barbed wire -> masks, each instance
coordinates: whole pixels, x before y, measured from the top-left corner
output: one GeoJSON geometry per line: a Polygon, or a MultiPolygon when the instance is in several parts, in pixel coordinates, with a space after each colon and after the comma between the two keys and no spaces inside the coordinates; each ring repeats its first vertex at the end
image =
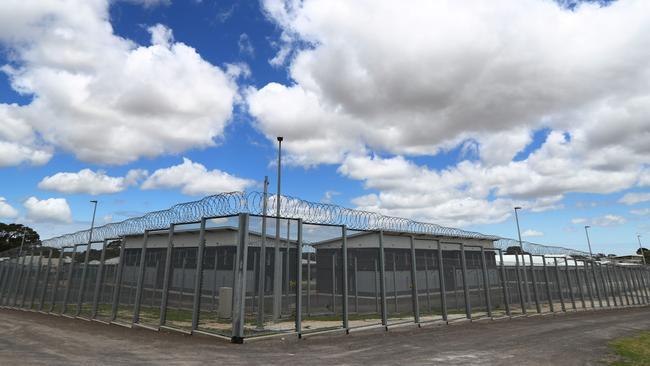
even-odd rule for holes
{"type": "MultiPolygon", "coordinates": [[[[497,248],[506,249],[512,246],[518,246],[519,242],[515,240],[496,236],[397,217],[383,215],[378,213],[347,208],[332,204],[312,202],[289,196],[283,194],[280,199],[280,218],[302,219],[304,223],[327,225],[344,225],[353,230],[373,231],[380,230],[447,237],[492,240],[497,248]]],[[[147,230],[161,230],[169,228],[171,224],[185,224],[199,221],[203,218],[236,215],[242,213],[262,215],[264,197],[261,192],[230,192],[208,196],[196,201],[177,204],[169,209],[151,212],[139,217],[130,218],[121,222],[111,223],[94,228],[92,232],[92,240],[97,241],[139,234],[147,230]]],[[[89,242],[90,229],[76,232],[44,240],[43,245],[54,247],[60,247],[89,242]]],[[[522,242],[523,249],[532,254],[552,254],[585,255],[585,252],[557,246],[549,246],[526,242],[522,242]]],[[[268,195],[266,216],[275,216],[277,199],[275,195],[268,195]]]]}

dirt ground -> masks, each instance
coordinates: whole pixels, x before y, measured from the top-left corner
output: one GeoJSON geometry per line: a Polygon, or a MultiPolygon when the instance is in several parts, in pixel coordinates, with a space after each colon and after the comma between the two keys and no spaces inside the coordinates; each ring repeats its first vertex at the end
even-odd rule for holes
{"type": "Polygon", "coordinates": [[[603,365],[602,361],[611,357],[607,342],[615,338],[632,335],[644,330],[650,330],[650,308],[641,308],[594,311],[493,321],[463,322],[448,326],[400,327],[389,331],[371,330],[344,335],[321,335],[298,340],[292,337],[236,345],[203,336],[188,336],[176,333],[154,332],[144,329],[133,329],[16,310],[0,310],[0,365],[194,365],[213,364],[236,365],[300,364],[387,365],[401,364],[406,365],[603,365]]]}

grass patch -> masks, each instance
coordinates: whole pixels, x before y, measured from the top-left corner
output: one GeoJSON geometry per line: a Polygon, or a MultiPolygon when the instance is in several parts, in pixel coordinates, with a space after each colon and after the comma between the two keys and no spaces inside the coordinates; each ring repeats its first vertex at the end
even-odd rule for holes
{"type": "Polygon", "coordinates": [[[612,362],[611,365],[620,366],[633,366],[650,365],[650,331],[648,332],[644,332],[638,336],[635,337],[623,338],[610,342],[610,345],[621,359],[612,362]]]}

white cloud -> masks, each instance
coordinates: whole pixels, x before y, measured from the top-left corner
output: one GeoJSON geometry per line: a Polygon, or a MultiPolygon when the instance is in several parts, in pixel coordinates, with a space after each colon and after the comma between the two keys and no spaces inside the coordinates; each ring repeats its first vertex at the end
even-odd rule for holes
{"type": "Polygon", "coordinates": [[[610,214],[608,214],[601,217],[594,218],[592,221],[592,225],[596,226],[600,226],[604,227],[624,224],[627,220],[624,217],[616,215],[610,214]]]}
{"type": "Polygon", "coordinates": [[[42,222],[67,223],[72,223],[72,217],[71,210],[65,198],[52,198],[40,200],[32,196],[27,199],[23,204],[27,211],[27,219],[31,221],[39,223],[42,222]]]}
{"type": "Polygon", "coordinates": [[[107,175],[102,171],[95,172],[89,169],[83,169],[76,173],[68,172],[61,172],[51,176],[46,176],[39,182],[38,187],[41,189],[63,193],[85,193],[94,195],[105,194],[110,194],[120,192],[128,188],[128,186],[136,184],[147,176],[147,171],[138,169],[129,171],[125,177],[112,177],[107,175]]]}
{"type": "Polygon", "coordinates": [[[253,58],[255,54],[255,50],[250,40],[250,38],[247,33],[242,33],[239,37],[238,43],[239,51],[242,54],[247,55],[253,58]]]}
{"type": "Polygon", "coordinates": [[[643,202],[650,201],[650,192],[646,193],[628,193],[623,196],[618,202],[621,203],[628,205],[632,205],[643,202]]]}
{"type": "Polygon", "coordinates": [[[631,214],[643,216],[648,215],[650,215],[650,208],[642,208],[644,209],[640,209],[632,210],[630,212],[631,214]]]}
{"type": "Polygon", "coordinates": [[[4,197],[0,197],[0,218],[11,218],[9,219],[16,218],[18,215],[18,211],[8,203],[4,197]]]}
{"type": "Polygon", "coordinates": [[[214,194],[223,192],[242,191],[254,184],[254,181],[237,177],[216,169],[212,170],[208,170],[202,164],[193,162],[187,158],[183,158],[183,163],[178,165],[156,170],[141,185],[141,189],[180,188],[182,193],[190,195],[197,195],[214,194]]]}
{"type": "Polygon", "coordinates": [[[535,211],[560,208],[566,192],[614,193],[643,182],[642,171],[650,162],[650,125],[646,122],[650,111],[650,17],[645,0],[616,1],[607,6],[585,2],[571,10],[547,0],[496,0],[487,5],[480,1],[411,1],[408,7],[397,1],[354,2],[321,0],[263,0],[265,14],[281,28],[282,36],[275,45],[285,55],[274,63],[279,65],[288,54],[291,82],[286,85],[272,83],[246,92],[250,113],[257,119],[256,127],[270,139],[283,135],[289,163],[305,165],[340,164],[341,174],[361,181],[379,193],[354,200],[361,207],[458,223],[503,221],[509,214],[511,203],[520,201],[535,211]],[[434,156],[456,147],[472,145],[476,151],[477,160],[464,160],[443,170],[414,165],[408,157],[420,155],[434,156]],[[549,130],[546,141],[535,141],[534,148],[527,149],[536,130],[549,130]],[[383,172],[384,165],[406,170],[378,177],[374,167],[383,172]],[[358,158],[378,152],[399,155],[391,158],[358,158]],[[525,150],[528,155],[513,162],[514,156],[525,150]]]}
{"type": "Polygon", "coordinates": [[[171,0],[120,0],[127,2],[144,6],[144,7],[149,8],[159,6],[166,6],[170,4],[171,4],[171,0]]]}
{"type": "MultiPolygon", "coordinates": [[[[162,25],[150,27],[151,45],[143,46],[114,34],[109,19],[109,1],[8,0],[0,2],[0,45],[11,54],[11,65],[1,69],[9,78],[13,89],[24,95],[33,96],[33,101],[25,106],[0,104],[0,127],[18,125],[21,135],[7,136],[0,131],[0,150],[11,154],[0,153],[0,165],[13,165],[23,162],[41,164],[50,159],[54,147],[69,151],[83,161],[111,164],[122,164],[142,158],[181,152],[188,149],[212,146],[221,136],[230,118],[237,95],[236,81],[221,69],[207,62],[190,46],[174,40],[171,30],[162,25]]],[[[165,2],[140,0],[140,4],[151,5],[165,2]]]]}
{"type": "Polygon", "coordinates": [[[332,198],[341,194],[342,193],[335,191],[329,190],[325,192],[322,199],[321,198],[321,202],[326,203],[332,203],[332,198]]]}
{"type": "Polygon", "coordinates": [[[571,223],[575,225],[587,223],[585,222],[589,221],[585,218],[573,218],[572,220],[571,218],[571,223]]]}
{"type": "Polygon", "coordinates": [[[526,230],[522,233],[522,237],[539,237],[544,236],[544,233],[540,231],[529,229],[527,230],[526,230]]]}

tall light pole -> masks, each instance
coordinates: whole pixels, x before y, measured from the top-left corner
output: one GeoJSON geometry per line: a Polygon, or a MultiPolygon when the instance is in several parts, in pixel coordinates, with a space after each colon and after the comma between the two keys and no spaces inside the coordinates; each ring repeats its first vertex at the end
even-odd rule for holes
{"type": "Polygon", "coordinates": [[[280,251],[280,209],[281,187],[281,157],[282,159],[281,149],[283,137],[277,136],[278,146],[277,177],[276,210],[275,246],[274,249],[274,269],[273,302],[273,322],[278,321],[281,315],[282,288],[282,271],[280,251]]]}
{"type": "Polygon", "coordinates": [[[87,277],[87,273],[92,242],[92,238],[96,213],[96,211],[98,200],[91,200],[90,202],[94,204],[91,225],[89,233],[89,237],[84,260],[84,265],[80,282],[80,287],[79,292],[76,312],[76,316],[80,315],[86,288],[85,283],[87,277]]]}
{"type": "Polygon", "coordinates": [[[593,254],[592,250],[589,236],[588,232],[588,228],[590,228],[589,224],[584,227],[585,229],[585,230],[588,246],[591,259],[592,261],[593,259],[593,254]]]}
{"type": "Polygon", "coordinates": [[[644,265],[647,265],[644,252],[640,239],[641,234],[637,234],[637,238],[639,245],[640,250],[642,257],[642,258],[644,265]]]}
{"type": "MultiPolygon", "coordinates": [[[[518,210],[523,208],[517,205],[514,209],[516,221],[518,237],[521,251],[522,259],[522,263],[526,264],[524,258],[525,258],[523,246],[521,236],[520,227],[518,217],[518,210]]],[[[528,285],[527,276],[527,270],[524,264],[523,277],[525,285],[526,299],[526,307],[530,302],[530,293],[528,285]]],[[[533,265],[531,262],[531,269],[533,265]]]]}

